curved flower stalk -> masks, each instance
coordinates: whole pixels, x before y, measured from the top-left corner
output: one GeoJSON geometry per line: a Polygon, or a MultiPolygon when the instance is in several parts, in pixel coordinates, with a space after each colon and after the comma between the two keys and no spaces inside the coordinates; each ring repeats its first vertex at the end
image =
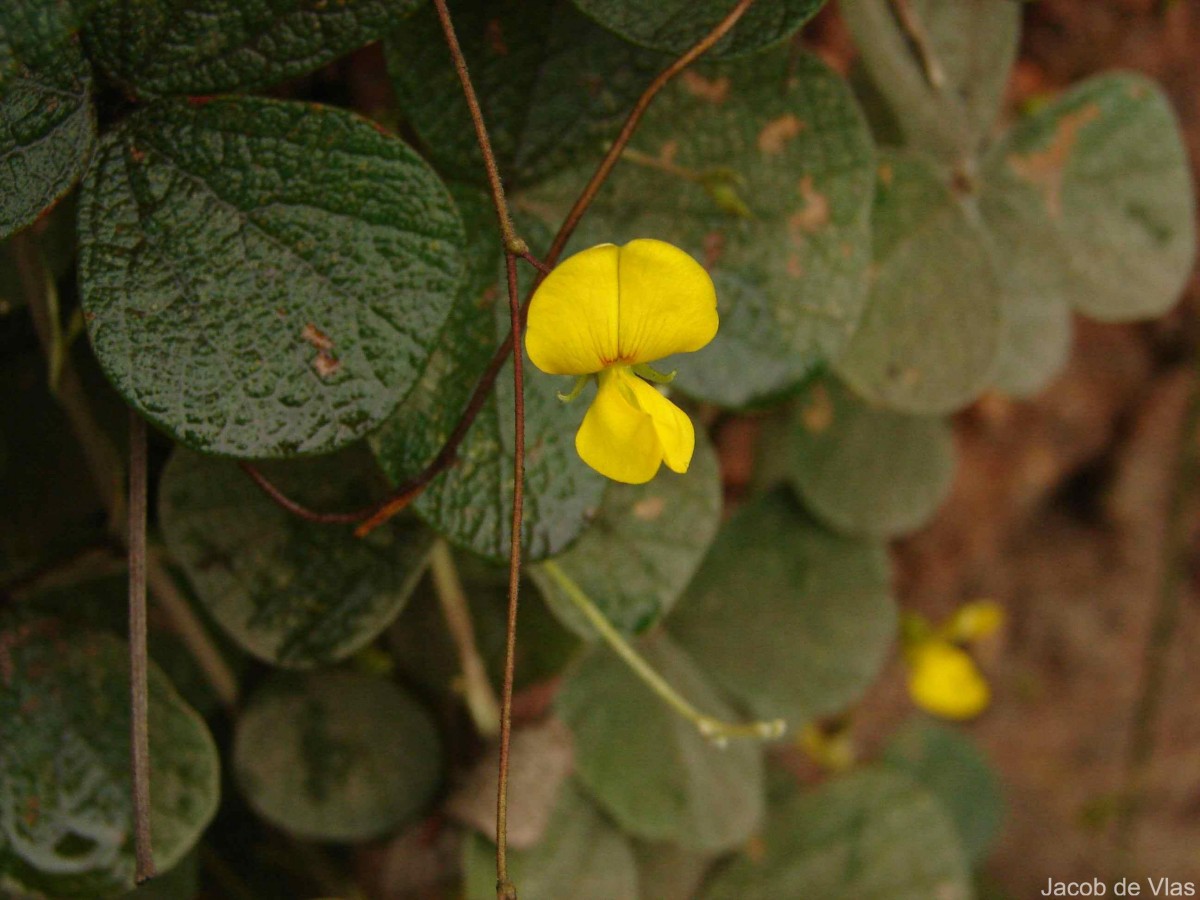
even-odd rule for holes
{"type": "Polygon", "coordinates": [[[665,383],[674,376],[657,373],[649,363],[672,354],[698,350],[710,342],[718,329],[715,288],[707,272],[687,253],[665,242],[640,238],[621,246],[602,244],[577,253],[555,268],[544,280],[531,301],[525,340],[531,361],[546,374],[577,376],[576,388],[564,400],[573,399],[593,376],[598,382],[598,392],[577,433],[576,448],[583,461],[602,474],[617,481],[639,485],[652,479],[663,462],[675,472],[687,471],[696,444],[693,426],[687,415],[644,379],[665,383]]]}

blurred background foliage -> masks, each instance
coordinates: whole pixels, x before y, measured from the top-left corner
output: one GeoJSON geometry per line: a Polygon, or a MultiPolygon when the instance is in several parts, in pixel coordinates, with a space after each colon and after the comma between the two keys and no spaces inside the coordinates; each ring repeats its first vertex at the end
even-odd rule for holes
{"type": "MultiPolygon", "coordinates": [[[[662,91],[567,249],[650,236],[680,245],[708,268],[718,288],[722,330],[705,350],[663,364],[699,429],[691,472],[634,487],[606,482],[577,459],[572,440],[586,403],[559,404],[566,385],[527,366],[527,495],[510,823],[514,874],[523,898],[997,898],[1026,896],[1052,877],[1198,877],[1196,680],[1185,665],[1200,637],[1192,547],[1196,331],[1192,278],[1199,14],[1190,4],[1139,0],[758,0],[726,39],[662,91]],[[704,716],[786,720],[780,739],[713,742],[666,704],[605,644],[581,596],[704,716]]],[[[502,255],[471,124],[432,5],[413,0],[318,3],[215,0],[9,0],[0,15],[0,724],[0,890],[10,897],[493,897],[496,696],[503,656],[513,417],[509,366],[449,469],[402,515],[365,538],[288,514],[247,479],[234,460],[253,460],[290,495],[317,509],[359,509],[434,459],[507,328],[502,255]],[[154,846],[163,876],[133,891],[121,513],[127,404],[151,422],[151,734],[154,846]]],[[[453,0],[450,4],[522,234],[542,252],[646,83],[725,15],[728,0],[453,0]]]]}

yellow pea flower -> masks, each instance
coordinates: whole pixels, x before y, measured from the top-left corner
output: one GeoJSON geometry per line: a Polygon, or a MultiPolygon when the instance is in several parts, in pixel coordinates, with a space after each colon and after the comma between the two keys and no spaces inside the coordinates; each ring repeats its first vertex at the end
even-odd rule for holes
{"type": "Polygon", "coordinates": [[[909,694],[915,704],[929,713],[948,719],[961,720],[973,718],[983,712],[990,703],[992,690],[971,655],[962,646],[976,643],[994,635],[1004,624],[1004,609],[994,601],[982,600],[962,605],[941,627],[935,627],[923,617],[913,613],[905,614],[902,631],[903,654],[908,671],[907,680],[909,694]]]}
{"type": "Polygon", "coordinates": [[[669,381],[648,367],[649,363],[672,354],[698,350],[711,341],[718,328],[715,288],[707,272],[686,252],[659,240],[638,239],[621,246],[602,244],[577,253],[556,267],[537,288],[529,309],[525,338],[529,359],[546,374],[578,376],[574,397],[589,377],[597,376],[598,392],[576,435],[576,449],[583,461],[600,473],[617,481],[639,485],[652,479],[664,461],[673,472],[686,472],[694,450],[695,434],[689,417],[640,376],[669,381]]]}

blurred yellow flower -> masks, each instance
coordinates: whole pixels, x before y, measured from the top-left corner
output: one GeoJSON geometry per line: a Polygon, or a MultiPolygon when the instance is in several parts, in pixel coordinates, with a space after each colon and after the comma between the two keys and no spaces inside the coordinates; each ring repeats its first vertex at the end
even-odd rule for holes
{"type": "Polygon", "coordinates": [[[554,269],[536,290],[529,311],[525,340],[530,360],[548,375],[577,375],[576,395],[590,376],[597,376],[599,390],[576,435],[576,449],[586,464],[613,480],[634,484],[649,482],[663,462],[676,473],[688,470],[695,440],[693,425],[687,415],[642,378],[670,380],[649,368],[649,363],[672,354],[698,350],[714,338],[718,327],[715,289],[707,272],[687,253],[663,241],[638,239],[621,246],[601,244],[575,254],[554,269]]]}
{"type": "Polygon", "coordinates": [[[975,643],[995,633],[1003,626],[1004,609],[993,601],[983,600],[963,605],[941,626],[935,629],[924,617],[910,613],[905,616],[902,633],[903,656],[908,670],[907,684],[910,697],[917,706],[934,715],[947,719],[962,720],[976,717],[986,709],[991,699],[990,687],[971,656],[961,645],[975,643]]]}

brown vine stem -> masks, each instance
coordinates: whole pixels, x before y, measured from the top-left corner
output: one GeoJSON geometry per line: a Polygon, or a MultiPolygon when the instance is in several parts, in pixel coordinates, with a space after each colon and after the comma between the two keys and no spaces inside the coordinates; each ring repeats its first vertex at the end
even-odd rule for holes
{"type": "MultiPolygon", "coordinates": [[[[513,336],[511,332],[498,348],[481,376],[459,420],[434,460],[421,471],[396,487],[393,492],[373,507],[349,513],[324,513],[308,509],[285,496],[248,462],[241,466],[271,498],[294,514],[310,521],[332,523],[362,522],[354,533],[361,538],[404,509],[419,496],[433,479],[455,463],[459,446],[477,417],[492,389],[500,370],[513,348],[513,336]]],[[[668,82],[720,40],[736,23],[752,4],[754,0],[740,0],[707,35],[660,73],[639,97],[616,138],[578,198],[556,235],[546,257],[540,261],[525,249],[516,253],[540,271],[521,308],[524,315],[533,293],[556,263],[572,233],[619,159],[652,101],[668,82]]],[[[502,221],[507,221],[507,207],[499,177],[491,181],[489,165],[489,182],[504,211],[502,221]]],[[[464,63],[459,72],[465,74],[469,77],[464,63]]],[[[485,160],[491,156],[489,142],[485,160]]]]}
{"type": "Polygon", "coordinates": [[[130,698],[131,707],[131,754],[135,863],[135,881],[140,884],[156,875],[151,844],[150,819],[150,771],[148,717],[148,672],[146,582],[147,458],[146,422],[132,408],[129,413],[129,484],[128,519],[130,698]]]}

